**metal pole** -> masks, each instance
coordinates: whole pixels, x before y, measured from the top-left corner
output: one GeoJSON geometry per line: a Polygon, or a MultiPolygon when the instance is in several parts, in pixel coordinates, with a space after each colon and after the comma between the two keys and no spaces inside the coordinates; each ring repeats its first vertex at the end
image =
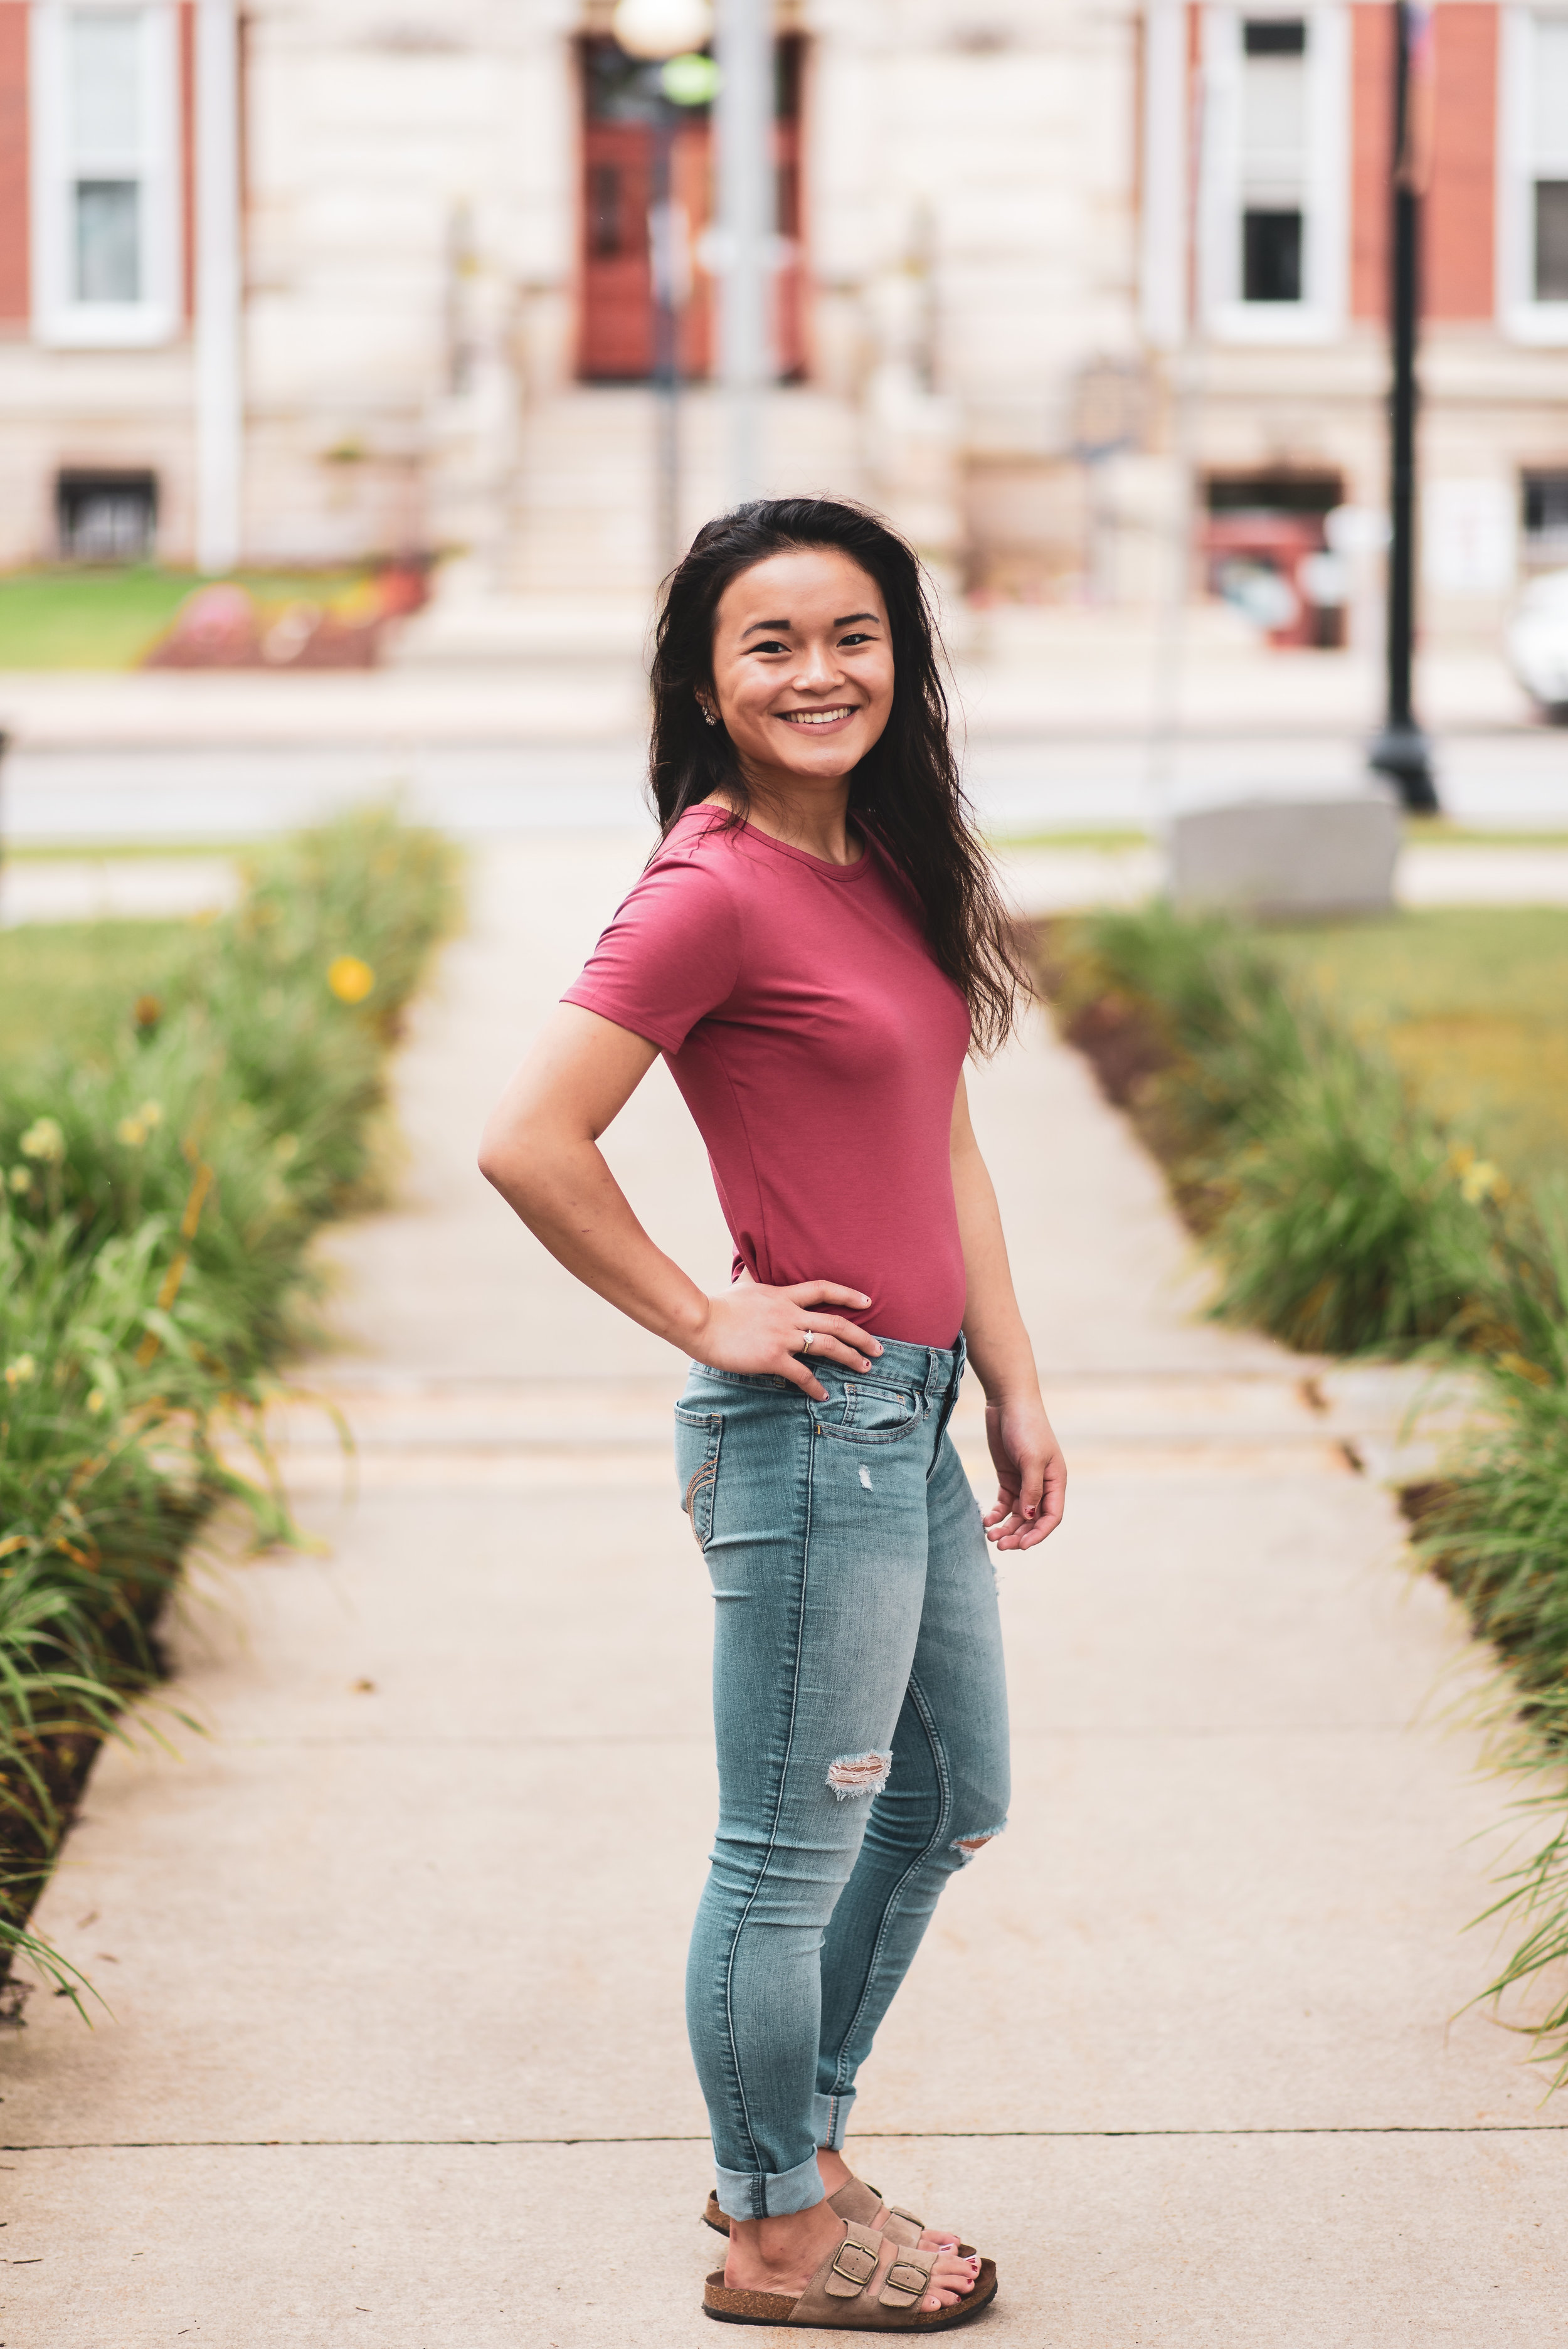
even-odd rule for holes
{"type": "Polygon", "coordinates": [[[234,0],[199,0],[196,22],[195,90],[196,391],[196,561],[205,573],[230,572],[240,559],[242,442],[241,224],[239,159],[239,45],[234,0]]]}
{"type": "Polygon", "coordinates": [[[657,559],[661,577],[680,560],[680,446],[679,442],[680,324],[678,274],[682,259],[676,250],[677,227],[674,206],[674,158],[675,109],[661,95],[655,118],[650,241],[654,301],[657,559]]]}
{"type": "Polygon", "coordinates": [[[723,272],[720,313],[720,370],[728,423],[728,495],[733,503],[759,496],[763,483],[763,397],[774,371],[770,328],[773,245],[778,222],[773,129],[773,53],[770,0],[719,0],[717,48],[721,78],[715,112],[717,149],[717,187],[723,272]]]}
{"type": "Polygon", "coordinates": [[[1413,715],[1412,663],[1415,615],[1416,435],[1418,398],[1416,363],[1418,340],[1421,198],[1411,101],[1411,33],[1416,10],[1409,0],[1394,0],[1392,193],[1390,274],[1392,378],[1389,404],[1391,541],[1387,555],[1387,718],[1369,752],[1371,766],[1394,781],[1404,806],[1412,812],[1435,813],[1439,810],[1428,738],[1413,715]]]}
{"type": "Polygon", "coordinates": [[[1146,221],[1144,318],[1149,340],[1170,349],[1173,508],[1152,669],[1148,779],[1150,831],[1162,847],[1168,841],[1177,782],[1188,609],[1191,587],[1202,381],[1202,321],[1193,319],[1191,278],[1202,201],[1205,152],[1205,85],[1202,75],[1190,76],[1186,47],[1186,11],[1178,0],[1162,0],[1150,10],[1149,24],[1149,141],[1145,155],[1146,210],[1163,215],[1159,229],[1146,221]]]}

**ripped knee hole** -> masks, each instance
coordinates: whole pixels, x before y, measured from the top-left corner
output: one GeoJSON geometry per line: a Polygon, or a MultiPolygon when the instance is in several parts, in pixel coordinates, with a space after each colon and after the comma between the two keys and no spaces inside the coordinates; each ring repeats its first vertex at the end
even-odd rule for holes
{"type": "Polygon", "coordinates": [[[956,1851],[961,1855],[961,1865],[967,1866],[988,1843],[1005,1831],[1006,1823],[971,1836],[954,1837],[948,1847],[956,1851]]]}
{"type": "Polygon", "coordinates": [[[837,1757],[829,1766],[825,1782],[840,1801],[857,1795],[873,1796],[885,1789],[891,1770],[892,1754],[872,1750],[861,1754],[837,1757]]]}

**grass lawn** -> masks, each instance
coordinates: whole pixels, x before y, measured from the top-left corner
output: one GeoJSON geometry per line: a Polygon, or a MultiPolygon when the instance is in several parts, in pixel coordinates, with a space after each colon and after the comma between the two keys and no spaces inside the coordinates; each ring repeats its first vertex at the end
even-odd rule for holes
{"type": "Polygon", "coordinates": [[[1568,908],[1508,906],[1407,911],[1385,919],[1351,924],[1269,928],[1262,935],[1268,947],[1383,1040],[1431,1110],[1514,1179],[1530,1183],[1568,1170],[1568,908]]]}
{"type": "MultiPolygon", "coordinates": [[[[183,600],[203,583],[197,574],[147,567],[32,570],[0,575],[0,669],[125,669],[133,667],[169,626],[183,600]]],[[[358,568],[316,573],[242,573],[237,579],[268,605],[294,600],[325,601],[344,591],[364,574],[358,568]]]]}
{"type": "Polygon", "coordinates": [[[150,995],[165,1004],[177,990],[202,936],[202,926],[192,921],[106,920],[83,924],[25,925],[0,931],[0,1081],[54,1045],[89,1058],[119,1031],[131,1030],[138,999],[150,995]]]}

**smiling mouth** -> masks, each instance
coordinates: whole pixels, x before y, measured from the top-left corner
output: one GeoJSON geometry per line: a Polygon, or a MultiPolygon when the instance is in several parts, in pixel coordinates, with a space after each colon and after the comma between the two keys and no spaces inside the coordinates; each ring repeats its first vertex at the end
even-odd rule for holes
{"type": "Polygon", "coordinates": [[[834,723],[857,714],[853,705],[841,705],[823,709],[799,709],[777,713],[786,722],[801,726],[820,726],[834,723]]]}

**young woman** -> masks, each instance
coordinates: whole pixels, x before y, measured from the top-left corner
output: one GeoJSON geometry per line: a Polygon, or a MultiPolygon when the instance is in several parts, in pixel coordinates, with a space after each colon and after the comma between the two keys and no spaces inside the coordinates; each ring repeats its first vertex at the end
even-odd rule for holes
{"type": "Polygon", "coordinates": [[[704,2306],[725,2320],[924,2332],[967,2320],[995,2294],[995,2271],[946,2229],[925,2230],[851,2174],[841,2153],[857,2075],[948,1878],[1004,1826],[1008,1795],[1006,1699],[995,1580],[985,1547],[1031,1548],[1060,1520],[1066,1478],[1012,1286],[995,1202],[967,1116],[963,1061],[1008,1034],[1021,976],[961,793],[916,559],[874,515],[833,501],[788,498],[746,505],[707,524],[669,581],[655,654],[652,777],[663,841],[490,1120],[480,1163],[531,1231],[581,1280],[693,1360],[675,1424],[678,1492],[713,1578],[720,1824],[687,1966],[688,2031],[711,2121],[718,2179],[707,2216],[730,2240],[704,2306]],[[706,1295],[644,1232],[596,1143],[661,1051],[705,1139],[736,1253],[731,1287],[706,1295]],[[983,1521],[947,1431],[967,1356],[981,1378],[999,1496],[983,1521]]]}

